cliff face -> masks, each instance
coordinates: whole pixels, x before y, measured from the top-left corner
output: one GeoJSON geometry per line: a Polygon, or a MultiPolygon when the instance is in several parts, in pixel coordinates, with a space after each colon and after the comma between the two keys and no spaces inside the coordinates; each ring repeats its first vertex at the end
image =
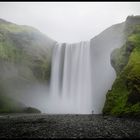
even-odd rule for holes
{"type": "Polygon", "coordinates": [[[139,63],[140,57],[140,17],[136,16],[137,17],[132,16],[127,18],[124,32],[125,32],[126,41],[124,45],[120,48],[114,50],[111,55],[111,63],[115,70],[117,74],[117,78],[113,84],[112,89],[107,93],[106,97],[106,101],[103,110],[103,114],[109,115],[124,116],[135,116],[139,117],[140,115],[140,61],[139,63]]]}
{"type": "MultiPolygon", "coordinates": [[[[97,79],[93,82],[94,88],[94,92],[100,94],[99,97],[102,102],[95,104],[100,111],[104,103],[104,94],[110,87],[115,78],[114,74],[114,70],[112,69],[111,65],[112,65],[116,72],[117,76],[116,80],[113,84],[112,89],[107,93],[106,97],[106,101],[103,109],[103,113],[106,114],[121,116],[127,115],[138,116],[140,115],[140,66],[139,62],[140,58],[140,16],[129,16],[125,22],[111,26],[97,36],[91,39],[92,69],[94,72],[93,79],[97,79]],[[111,64],[109,62],[111,51],[111,64]]],[[[35,82],[39,83],[43,82],[43,83],[47,82],[48,84],[50,77],[51,65],[52,47],[57,42],[47,37],[34,28],[27,26],[22,26],[11,23],[1,19],[0,20],[0,82],[0,112],[14,112],[23,110],[27,106],[18,101],[19,98],[22,102],[23,96],[28,97],[25,93],[21,92],[23,88],[24,89],[32,86],[35,82]],[[15,97],[18,97],[17,102],[15,98],[15,97]]],[[[37,97],[32,100],[38,100],[37,97]]],[[[31,97],[35,96],[34,92],[31,97]]]]}
{"type": "Polygon", "coordinates": [[[104,105],[105,100],[105,96],[109,88],[110,89],[111,87],[113,82],[114,82],[116,75],[114,70],[110,63],[110,55],[113,50],[120,47],[124,44],[125,40],[124,31],[125,24],[123,21],[122,23],[116,24],[106,29],[98,35],[91,39],[91,52],[90,50],[91,56],[91,67],[93,72],[92,76],[93,94],[96,93],[94,94],[98,95],[93,97],[93,103],[95,107],[96,105],[97,110],[93,109],[98,113],[102,113],[102,109],[104,105]]]}
{"type": "Polygon", "coordinates": [[[28,86],[33,84],[35,82],[49,82],[50,75],[51,55],[51,51],[52,47],[55,43],[55,41],[47,37],[40,32],[36,29],[32,27],[26,26],[17,25],[13,23],[8,22],[2,19],[0,19],[0,71],[0,98],[1,96],[0,103],[0,112],[10,112],[10,110],[15,111],[20,109],[17,108],[22,108],[22,105],[16,101],[15,97],[18,97],[22,99],[20,91],[28,86]]]}
{"type": "Polygon", "coordinates": [[[51,52],[51,48],[53,45],[55,41],[52,40],[48,38],[37,30],[31,27],[27,26],[22,26],[18,25],[2,20],[0,20],[0,63],[5,62],[5,65],[12,64],[20,71],[19,68],[20,70],[21,65],[24,66],[24,70],[21,72],[24,77],[32,79],[33,77],[42,80],[48,80],[49,78],[50,72],[48,67],[50,67],[51,52]]]}

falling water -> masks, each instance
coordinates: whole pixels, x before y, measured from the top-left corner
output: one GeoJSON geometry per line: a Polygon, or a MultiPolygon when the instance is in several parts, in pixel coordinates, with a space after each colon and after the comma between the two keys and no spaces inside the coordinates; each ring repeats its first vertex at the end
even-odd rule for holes
{"type": "Polygon", "coordinates": [[[50,94],[48,98],[48,108],[47,112],[50,113],[72,113],[87,114],[91,113],[92,107],[92,100],[91,93],[92,89],[91,78],[91,74],[90,53],[90,42],[79,42],[81,43],[72,44],[68,44],[62,43],[64,44],[59,44],[57,43],[53,49],[52,67],[51,84],[50,94]]]}

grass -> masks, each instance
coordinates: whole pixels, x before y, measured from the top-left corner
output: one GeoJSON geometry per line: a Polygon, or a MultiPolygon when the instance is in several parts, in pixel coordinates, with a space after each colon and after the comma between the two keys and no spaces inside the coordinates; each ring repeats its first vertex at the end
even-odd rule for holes
{"type": "Polygon", "coordinates": [[[109,114],[119,116],[125,115],[136,116],[140,115],[140,26],[137,25],[136,28],[133,28],[134,30],[128,37],[127,41],[123,47],[119,49],[116,49],[112,54],[112,64],[115,69],[117,73],[117,77],[112,87],[112,90],[107,93],[105,105],[103,109],[103,113],[105,114],[109,114]]]}
{"type": "MultiPolygon", "coordinates": [[[[10,64],[15,67],[16,71],[17,71],[18,75],[24,79],[28,79],[31,81],[35,81],[48,82],[50,78],[50,73],[51,65],[49,57],[48,58],[47,53],[43,53],[43,55],[38,52],[38,50],[44,49],[46,46],[45,41],[46,37],[38,31],[38,30],[28,26],[24,26],[13,24],[9,22],[0,22],[0,55],[1,69],[3,68],[2,65],[6,68],[8,68],[9,64],[10,64]],[[40,62],[38,64],[37,60],[38,61],[40,62]],[[33,55],[36,54],[38,55],[33,55]]],[[[0,83],[0,112],[19,112],[23,111],[18,103],[14,100],[10,98],[8,98],[0,83]]],[[[6,79],[2,80],[3,75],[0,72],[0,82],[5,83],[7,83],[5,81],[10,79],[6,79]]],[[[32,111],[36,111],[32,108],[31,108],[24,110],[28,112],[32,111]]]]}

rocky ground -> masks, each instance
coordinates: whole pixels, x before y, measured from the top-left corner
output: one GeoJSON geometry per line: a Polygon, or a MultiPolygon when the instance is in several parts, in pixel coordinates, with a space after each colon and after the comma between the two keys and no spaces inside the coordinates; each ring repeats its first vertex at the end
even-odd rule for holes
{"type": "Polygon", "coordinates": [[[111,117],[99,115],[56,115],[36,114],[13,114],[9,115],[0,115],[0,138],[140,138],[140,119],[120,118],[111,117]]]}

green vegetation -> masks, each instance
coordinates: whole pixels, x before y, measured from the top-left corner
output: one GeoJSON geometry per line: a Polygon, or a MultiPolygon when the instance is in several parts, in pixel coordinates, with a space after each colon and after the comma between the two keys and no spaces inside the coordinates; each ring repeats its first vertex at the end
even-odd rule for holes
{"type": "Polygon", "coordinates": [[[22,112],[20,111],[24,108],[19,105],[21,104],[19,104],[14,100],[6,96],[0,95],[0,113],[9,113],[18,112],[22,112]]]}
{"type": "Polygon", "coordinates": [[[49,81],[50,75],[50,70],[51,66],[50,59],[51,53],[50,55],[51,50],[46,46],[46,39],[44,35],[42,34],[37,30],[31,27],[26,26],[22,26],[10,23],[5,21],[6,22],[0,22],[0,61],[7,61],[12,63],[21,64],[30,68],[34,76],[39,80],[45,81],[49,81]]]}
{"type": "MultiPolygon", "coordinates": [[[[113,85],[111,90],[109,91],[108,92],[106,96],[106,101],[103,109],[103,113],[110,115],[108,114],[119,116],[131,116],[140,117],[140,25],[134,25],[133,28],[133,32],[132,29],[130,29],[128,30],[131,30],[131,34],[129,34],[127,41],[123,47],[119,49],[114,50],[111,56],[111,63],[114,68],[115,68],[117,75],[117,77],[113,85]]],[[[132,26],[129,26],[129,28],[132,28],[132,26]]]]}
{"type": "MultiPolygon", "coordinates": [[[[48,41],[49,39],[35,28],[27,26],[23,26],[14,24],[1,19],[0,20],[0,63],[1,67],[0,74],[0,82],[1,80],[0,87],[0,112],[30,112],[38,112],[40,111],[33,108],[26,108],[21,106],[21,104],[11,98],[7,97],[5,89],[6,88],[8,88],[4,86],[8,83],[3,83],[10,80],[2,75],[4,72],[6,76],[6,71],[4,70],[10,68],[11,64],[15,68],[16,72],[18,75],[17,77],[24,80],[34,82],[34,81],[49,82],[50,78],[51,64],[51,50],[48,41]]],[[[13,82],[15,80],[9,79],[13,82]]]]}
{"type": "Polygon", "coordinates": [[[22,104],[17,102],[17,101],[14,100],[9,97],[6,96],[6,92],[1,83],[0,85],[0,113],[5,113],[9,112],[7,113],[13,112],[17,112],[21,111],[22,108],[26,106],[22,104]]]}
{"type": "Polygon", "coordinates": [[[31,107],[27,107],[24,105],[8,97],[4,95],[0,95],[0,113],[41,113],[41,111],[35,108],[31,107]]]}

